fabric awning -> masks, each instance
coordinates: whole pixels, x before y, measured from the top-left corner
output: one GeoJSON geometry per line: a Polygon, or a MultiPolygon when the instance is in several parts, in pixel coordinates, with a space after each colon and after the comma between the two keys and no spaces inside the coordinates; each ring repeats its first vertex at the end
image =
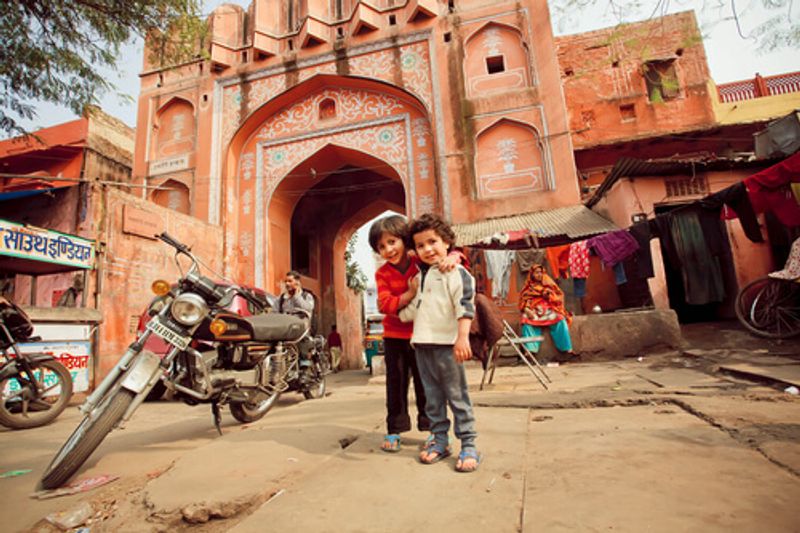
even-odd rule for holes
{"type": "Polygon", "coordinates": [[[536,246],[543,247],[566,244],[619,229],[615,224],[582,205],[577,205],[542,211],[525,213],[509,216],[486,219],[472,223],[458,224],[453,225],[458,246],[509,249],[524,249],[536,246]]]}
{"type": "Polygon", "coordinates": [[[68,188],[75,185],[56,187],[44,188],[36,188],[20,190],[6,190],[0,191],[0,202],[8,201],[45,193],[51,193],[68,188]]]}

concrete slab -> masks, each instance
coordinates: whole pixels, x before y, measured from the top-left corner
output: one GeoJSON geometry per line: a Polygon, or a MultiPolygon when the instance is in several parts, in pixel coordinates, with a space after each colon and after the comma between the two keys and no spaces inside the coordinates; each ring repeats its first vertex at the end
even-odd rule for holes
{"type": "Polygon", "coordinates": [[[769,459],[800,475],[800,398],[793,396],[776,394],[769,396],[759,396],[755,402],[753,397],[701,397],[681,398],[684,403],[733,434],[737,439],[759,450],[769,459]]]}
{"type": "Polygon", "coordinates": [[[797,525],[796,503],[800,497],[800,479],[773,464],[759,454],[739,444],[724,432],[676,407],[644,406],[604,409],[541,411],[534,413],[542,422],[532,424],[527,447],[530,451],[527,462],[524,526],[524,532],[555,531],[754,531],[794,531],[797,525]]]}
{"type": "Polygon", "coordinates": [[[759,361],[758,363],[754,362],[743,362],[720,365],[721,370],[730,372],[741,375],[749,375],[757,378],[777,381],[789,385],[800,387],[800,364],[795,363],[789,364],[763,364],[759,361]]]}
{"type": "Polygon", "coordinates": [[[263,532],[267,523],[270,530],[296,530],[324,532],[365,531],[415,532],[424,531],[454,531],[483,533],[487,531],[515,531],[519,528],[525,458],[524,449],[528,410],[477,409],[476,416],[479,435],[477,443],[485,458],[478,472],[463,475],[454,471],[457,442],[454,448],[454,456],[433,465],[423,465],[417,462],[417,446],[407,446],[397,454],[386,454],[377,450],[379,439],[374,435],[358,441],[296,485],[288,480],[283,494],[264,505],[230,531],[237,533],[263,532]]]}
{"type": "Polygon", "coordinates": [[[145,490],[146,502],[158,513],[167,515],[197,504],[212,506],[226,502],[249,501],[263,497],[271,491],[278,490],[285,479],[317,468],[340,450],[343,443],[360,438],[369,432],[378,432],[384,416],[382,401],[365,402],[361,399],[366,391],[370,395],[380,394],[380,390],[371,392],[355,387],[344,387],[335,391],[336,400],[326,399],[302,401],[289,408],[275,409],[258,423],[233,428],[222,437],[182,455],[168,472],[148,484],[145,490]]]}
{"type": "Polygon", "coordinates": [[[657,369],[649,368],[642,369],[636,373],[638,376],[651,382],[662,388],[684,390],[695,388],[722,387],[732,387],[736,385],[729,381],[700,372],[696,370],[666,367],[657,369]]]}

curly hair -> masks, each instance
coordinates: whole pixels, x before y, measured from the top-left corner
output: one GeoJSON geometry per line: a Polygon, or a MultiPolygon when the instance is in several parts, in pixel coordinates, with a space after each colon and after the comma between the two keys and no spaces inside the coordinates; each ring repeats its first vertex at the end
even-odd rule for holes
{"type": "Polygon", "coordinates": [[[449,224],[443,219],[437,215],[430,213],[426,213],[414,220],[409,224],[408,231],[409,239],[413,238],[414,235],[428,230],[432,230],[447,244],[449,248],[455,245],[456,237],[454,232],[449,224]]]}
{"type": "Polygon", "coordinates": [[[383,233],[388,233],[402,240],[408,247],[408,224],[406,218],[400,215],[392,215],[380,219],[373,223],[369,231],[368,240],[370,245],[374,252],[379,253],[378,246],[383,233]]]}

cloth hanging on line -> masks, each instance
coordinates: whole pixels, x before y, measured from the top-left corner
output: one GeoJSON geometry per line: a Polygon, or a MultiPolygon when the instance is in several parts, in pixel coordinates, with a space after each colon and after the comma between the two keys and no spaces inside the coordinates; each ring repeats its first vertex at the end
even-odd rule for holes
{"type": "Polygon", "coordinates": [[[484,250],[484,257],[486,261],[488,279],[492,279],[492,297],[496,299],[498,298],[505,300],[508,294],[509,290],[511,270],[515,255],[514,251],[506,250],[484,250]]]}
{"type": "Polygon", "coordinates": [[[633,255],[624,261],[625,272],[628,277],[634,279],[645,279],[654,277],[654,272],[650,244],[652,236],[647,220],[635,224],[629,228],[629,232],[633,238],[637,241],[639,248],[633,255]]]}
{"type": "Polygon", "coordinates": [[[589,249],[586,241],[578,241],[580,242],[575,242],[570,245],[568,258],[571,277],[574,278],[588,278],[590,272],[589,249]]]}
{"type": "Polygon", "coordinates": [[[567,273],[569,268],[569,252],[570,244],[555,246],[546,248],[547,259],[553,278],[567,277],[567,273]]]}
{"type": "Polygon", "coordinates": [[[605,234],[590,238],[587,242],[588,246],[595,252],[606,265],[612,266],[624,260],[629,257],[639,249],[639,244],[630,234],[627,230],[616,230],[605,234]]]}
{"type": "MultiPolygon", "coordinates": [[[[713,241],[721,237],[711,234],[706,234],[705,229],[713,227],[709,224],[702,225],[701,214],[714,218],[714,214],[700,209],[682,209],[656,217],[656,225],[661,231],[659,237],[667,252],[667,256],[674,268],[679,270],[682,278],[686,303],[693,305],[702,305],[715,302],[721,302],[725,296],[722,272],[718,254],[712,253],[715,247],[713,241]]],[[[719,228],[719,219],[715,220],[719,228]]]]}
{"type": "Polygon", "coordinates": [[[699,200],[700,205],[711,210],[722,210],[722,218],[731,219],[738,217],[745,234],[752,242],[764,242],[757,218],[744,182],[740,182],[699,200]]]}
{"type": "Polygon", "coordinates": [[[800,151],[792,156],[779,163],[750,176],[744,180],[752,204],[755,212],[759,213],[769,209],[786,225],[792,227],[800,225],[800,207],[794,194],[791,184],[800,183],[800,151]]]}
{"type": "Polygon", "coordinates": [[[587,278],[573,278],[573,286],[574,296],[578,298],[584,298],[587,294],[587,278]]]}
{"type": "Polygon", "coordinates": [[[483,250],[479,248],[466,248],[466,255],[470,265],[470,271],[475,279],[476,289],[476,293],[485,293],[487,284],[486,281],[486,264],[483,250]]]}

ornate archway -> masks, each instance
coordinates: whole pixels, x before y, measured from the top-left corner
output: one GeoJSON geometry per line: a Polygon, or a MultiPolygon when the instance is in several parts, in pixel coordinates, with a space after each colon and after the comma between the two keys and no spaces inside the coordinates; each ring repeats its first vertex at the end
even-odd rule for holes
{"type": "MultiPolygon", "coordinates": [[[[285,271],[300,266],[304,271],[304,284],[321,298],[320,333],[336,320],[343,334],[351,327],[360,332],[360,305],[356,314],[344,288],[344,251],[355,219],[365,221],[389,207],[410,214],[439,210],[432,135],[425,107],[412,96],[397,88],[378,81],[334,76],[318,76],[299,85],[254,112],[232,141],[224,171],[226,250],[228,274],[275,292],[285,271]],[[320,211],[320,216],[308,216],[307,211],[320,211]]],[[[351,367],[360,363],[360,348],[357,361],[345,345],[345,359],[351,367]]],[[[355,340],[360,347],[360,335],[342,335],[355,340]]]]}

